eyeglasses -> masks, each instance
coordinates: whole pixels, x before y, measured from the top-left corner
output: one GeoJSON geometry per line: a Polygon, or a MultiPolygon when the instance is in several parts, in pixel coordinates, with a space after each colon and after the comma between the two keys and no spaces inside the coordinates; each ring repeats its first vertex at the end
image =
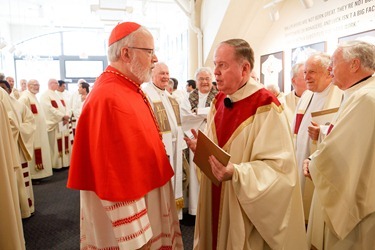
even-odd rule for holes
{"type": "Polygon", "coordinates": [[[154,56],[154,49],[146,48],[134,47],[130,47],[130,46],[127,48],[142,50],[149,52],[148,53],[151,57],[154,56]]]}
{"type": "Polygon", "coordinates": [[[203,78],[205,77],[201,77],[197,79],[200,81],[210,81],[211,79],[212,78],[208,77],[203,78]]]}

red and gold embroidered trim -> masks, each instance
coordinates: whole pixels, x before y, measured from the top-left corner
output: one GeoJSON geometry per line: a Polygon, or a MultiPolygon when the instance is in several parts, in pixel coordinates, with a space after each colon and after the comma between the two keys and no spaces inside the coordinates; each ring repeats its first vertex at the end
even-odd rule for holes
{"type": "Polygon", "coordinates": [[[147,214],[147,210],[145,209],[141,211],[140,212],[133,215],[129,217],[118,220],[112,222],[113,227],[117,227],[122,225],[131,223],[135,220],[139,220],[139,219],[147,214]]]}

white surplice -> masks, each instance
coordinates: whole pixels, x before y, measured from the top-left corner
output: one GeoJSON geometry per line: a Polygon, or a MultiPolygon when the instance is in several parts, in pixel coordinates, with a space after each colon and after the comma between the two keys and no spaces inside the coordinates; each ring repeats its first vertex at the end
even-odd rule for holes
{"type": "Polygon", "coordinates": [[[70,159],[71,145],[69,135],[69,129],[68,124],[63,125],[62,119],[67,113],[66,107],[61,101],[60,97],[53,90],[48,90],[42,94],[40,98],[40,103],[45,115],[47,123],[47,128],[49,140],[51,154],[52,160],[52,167],[58,169],[64,167],[68,167],[70,164],[70,159]]]}
{"type": "Polygon", "coordinates": [[[160,89],[152,83],[145,83],[142,87],[142,89],[147,96],[153,109],[156,118],[163,136],[163,140],[169,160],[175,174],[171,181],[175,196],[177,211],[180,219],[182,219],[182,210],[184,206],[183,193],[183,150],[187,148],[187,146],[183,138],[184,136],[181,126],[181,118],[179,105],[177,101],[165,90],[160,89]]]}
{"type": "Polygon", "coordinates": [[[33,144],[32,160],[28,162],[31,174],[31,179],[40,179],[52,176],[52,163],[47,129],[46,120],[44,112],[35,95],[29,91],[27,89],[20,98],[19,101],[24,104],[30,109],[33,114],[36,126],[35,134],[33,144]]]}

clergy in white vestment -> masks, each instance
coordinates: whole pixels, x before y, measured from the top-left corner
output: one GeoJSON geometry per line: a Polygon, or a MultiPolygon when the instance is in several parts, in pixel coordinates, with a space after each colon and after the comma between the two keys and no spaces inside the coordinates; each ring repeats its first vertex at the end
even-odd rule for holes
{"type": "Polygon", "coordinates": [[[66,106],[62,103],[60,98],[55,91],[57,90],[58,86],[58,81],[55,79],[50,79],[48,82],[48,89],[41,95],[40,99],[40,103],[43,109],[46,118],[47,124],[47,128],[51,153],[52,161],[52,168],[59,169],[65,167],[69,167],[70,163],[70,150],[71,146],[69,136],[69,129],[68,125],[70,117],[67,114],[66,106]]]}
{"type": "Polygon", "coordinates": [[[71,117],[73,141],[74,141],[74,137],[76,132],[77,122],[77,116],[76,118],[77,112],[75,115],[74,107],[77,107],[82,105],[82,99],[81,95],[79,91],[80,85],[81,83],[86,82],[85,79],[79,79],[77,82],[77,86],[78,90],[77,90],[71,94],[70,98],[70,102],[69,105],[72,109],[72,115],[71,117]]]}
{"type": "Polygon", "coordinates": [[[19,84],[20,84],[20,88],[19,91],[20,97],[22,96],[23,92],[27,90],[27,80],[25,79],[20,79],[19,84]]]}
{"type": "Polygon", "coordinates": [[[169,81],[169,71],[168,66],[164,63],[156,63],[152,73],[152,83],[143,83],[142,89],[149,100],[163,136],[163,142],[171,165],[174,171],[174,175],[172,178],[172,186],[174,191],[177,211],[180,219],[182,219],[182,209],[184,208],[183,189],[183,150],[187,148],[187,146],[183,138],[184,134],[181,127],[181,118],[179,105],[176,99],[170,95],[166,88],[169,81]]]}
{"type": "MultiPolygon", "coordinates": [[[[218,250],[237,249],[248,249],[257,250],[272,249],[303,250],[307,249],[306,237],[304,225],[302,203],[290,129],[281,104],[275,96],[265,89],[263,85],[250,78],[250,73],[254,65],[254,52],[248,43],[241,39],[232,39],[220,43],[214,53],[215,75],[219,92],[213,100],[207,120],[207,128],[205,132],[209,138],[225,151],[231,155],[229,163],[224,165],[212,155],[207,158],[213,174],[220,183],[217,187],[206,175],[202,174],[197,215],[194,236],[194,249],[214,249],[218,250]]],[[[186,140],[190,148],[194,150],[196,146],[197,140],[186,140]]]]}
{"type": "Polygon", "coordinates": [[[298,63],[294,65],[293,66],[291,72],[291,81],[293,88],[293,90],[284,97],[284,102],[283,106],[284,108],[284,112],[286,115],[291,128],[292,131],[292,124],[295,117],[295,112],[298,102],[300,99],[303,93],[306,89],[306,83],[304,79],[304,63],[298,63]]]}
{"type": "MultiPolygon", "coordinates": [[[[20,193],[21,214],[22,218],[27,218],[31,216],[35,211],[35,204],[30,168],[28,162],[32,160],[33,146],[35,135],[36,126],[34,117],[32,113],[24,104],[19,102],[15,98],[11,96],[10,100],[17,113],[19,125],[18,124],[19,133],[17,139],[19,151],[21,167],[21,173],[17,176],[22,183],[19,183],[19,186],[24,186],[25,190],[20,193]]],[[[23,188],[19,190],[23,190],[23,188]]]]}
{"type": "Polygon", "coordinates": [[[46,120],[43,110],[37,98],[36,99],[36,94],[39,93],[39,89],[40,85],[38,81],[34,79],[30,79],[27,84],[27,90],[25,90],[19,100],[20,102],[24,104],[30,109],[34,116],[36,127],[33,146],[32,160],[28,162],[30,170],[32,179],[41,179],[49,177],[53,175],[52,166],[52,162],[49,143],[46,120]]]}
{"type": "Polygon", "coordinates": [[[58,83],[59,85],[56,91],[56,92],[59,96],[64,102],[65,106],[67,110],[67,114],[70,115],[71,115],[71,105],[70,107],[71,101],[71,94],[66,89],[66,82],[62,80],[58,80],[58,83]]]}
{"type": "Polygon", "coordinates": [[[327,250],[353,250],[374,249],[375,243],[375,153],[375,114],[371,111],[375,110],[375,45],[359,41],[351,41],[339,45],[333,54],[330,69],[334,84],[344,91],[344,99],[338,111],[331,122],[327,135],[314,154],[310,156],[311,161],[305,160],[304,171],[306,176],[312,178],[315,188],[307,232],[310,249],[327,250]]]}
{"type": "MultiPolygon", "coordinates": [[[[14,97],[10,95],[10,102],[15,112],[14,114],[14,118],[10,117],[12,123],[16,126],[12,126],[13,134],[17,146],[20,162],[22,168],[16,171],[21,213],[22,218],[26,218],[30,217],[35,210],[33,189],[32,187],[30,170],[28,165],[28,161],[30,161],[32,156],[32,152],[35,130],[35,121],[33,116],[30,110],[23,104],[17,101],[14,97]]],[[[10,86],[0,80],[0,86],[10,94],[10,86]]]]}
{"type": "Polygon", "coordinates": [[[303,176],[303,162],[311,153],[315,151],[316,147],[319,143],[319,134],[325,134],[332,116],[337,110],[341,103],[342,99],[342,91],[332,83],[332,79],[327,68],[330,63],[330,56],[324,53],[319,52],[310,56],[305,63],[304,76],[306,83],[307,89],[303,94],[296,108],[295,118],[293,123],[295,144],[296,157],[304,206],[305,220],[307,223],[310,208],[313,190],[313,184],[303,176]],[[313,114],[317,114],[317,117],[313,117],[313,114]],[[319,117],[323,117],[318,122],[319,117]],[[331,116],[324,114],[329,113],[331,116]]]}
{"type": "Polygon", "coordinates": [[[17,88],[15,86],[14,88],[15,81],[13,77],[9,76],[8,76],[4,79],[9,83],[11,90],[12,90],[10,95],[16,99],[19,99],[20,95],[20,94],[17,88]]]}
{"type": "Polygon", "coordinates": [[[284,92],[281,91],[279,86],[275,84],[269,84],[264,87],[271,92],[271,93],[275,95],[275,96],[280,102],[282,105],[285,101],[285,96],[284,92]]]}
{"type": "MultiPolygon", "coordinates": [[[[216,88],[213,87],[212,80],[213,75],[210,67],[202,67],[197,69],[195,75],[197,86],[189,95],[189,102],[185,102],[181,104],[182,116],[182,124],[183,130],[188,137],[192,137],[191,129],[197,130],[199,129],[204,130],[206,126],[207,116],[211,103],[218,92],[216,88]]],[[[188,210],[190,215],[196,215],[199,190],[200,171],[193,162],[194,154],[190,149],[189,151],[189,197],[188,210]]]]}
{"type": "Polygon", "coordinates": [[[9,113],[14,111],[10,103],[9,94],[4,89],[0,88],[0,138],[1,136],[0,145],[0,168],[1,172],[0,177],[0,207],[1,211],[0,216],[0,249],[25,249],[25,243],[21,215],[16,176],[16,170],[21,168],[17,146],[13,136],[13,132],[10,125],[10,120],[8,116],[9,113]]]}
{"type": "Polygon", "coordinates": [[[62,80],[58,80],[58,87],[56,91],[55,91],[59,97],[62,104],[65,108],[66,112],[66,115],[70,117],[68,125],[68,129],[67,133],[69,134],[69,143],[70,147],[69,151],[71,152],[71,148],[74,140],[73,129],[73,123],[71,118],[72,116],[72,108],[70,105],[71,102],[70,99],[71,98],[70,94],[66,89],[66,82],[62,80]]]}
{"type": "Polygon", "coordinates": [[[78,84],[78,91],[80,98],[81,99],[77,99],[73,104],[75,106],[72,106],[72,112],[75,119],[76,123],[77,124],[82,111],[83,105],[84,101],[85,103],[86,98],[90,91],[90,85],[86,82],[83,81],[78,84]]]}

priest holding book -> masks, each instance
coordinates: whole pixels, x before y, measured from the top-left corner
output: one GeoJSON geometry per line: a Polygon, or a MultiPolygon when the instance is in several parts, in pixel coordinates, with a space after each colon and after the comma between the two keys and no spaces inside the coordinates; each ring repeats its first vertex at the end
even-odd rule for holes
{"type": "MultiPolygon", "coordinates": [[[[214,52],[215,75],[219,93],[213,101],[207,120],[206,135],[221,148],[231,155],[229,163],[224,165],[213,155],[207,157],[213,174],[219,181],[219,186],[214,185],[206,175],[202,175],[195,230],[194,249],[307,249],[300,190],[291,135],[287,119],[278,100],[260,84],[249,77],[254,65],[254,52],[248,43],[241,39],[232,39],[220,43],[214,52]]],[[[198,154],[197,140],[186,138],[189,147],[198,154]]],[[[196,131],[192,131],[196,138],[196,131]]]]}

